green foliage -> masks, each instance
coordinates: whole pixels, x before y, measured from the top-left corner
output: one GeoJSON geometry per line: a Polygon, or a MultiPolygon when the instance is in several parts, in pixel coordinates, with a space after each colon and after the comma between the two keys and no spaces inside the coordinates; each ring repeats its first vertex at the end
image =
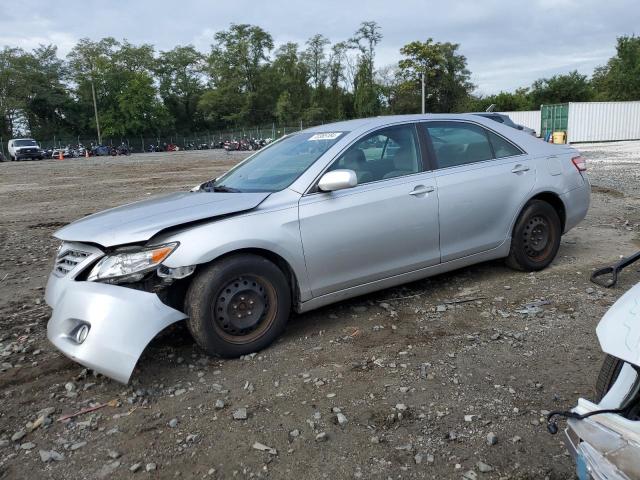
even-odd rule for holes
{"type": "Polygon", "coordinates": [[[64,60],[58,57],[56,47],[43,45],[31,51],[7,47],[0,51],[0,135],[4,138],[27,134],[49,140],[56,136],[76,136],[95,138],[94,89],[103,137],[119,138],[181,134],[229,129],[277,122],[282,124],[315,123],[381,114],[416,113],[421,109],[421,75],[425,75],[427,112],[483,111],[493,103],[498,111],[538,109],[541,104],[596,100],[640,100],[640,37],[626,36],[618,38],[615,56],[595,71],[591,79],[576,71],[537,80],[531,86],[487,96],[475,96],[467,61],[458,44],[427,39],[410,42],[400,49],[401,59],[396,65],[375,69],[375,51],[383,38],[380,27],[375,21],[362,22],[349,39],[331,44],[323,34],[312,35],[302,47],[294,43],[286,43],[275,49],[272,36],[257,25],[231,24],[228,29],[215,33],[210,51],[203,54],[189,44],[158,53],[150,44],[136,45],[109,37],[96,41],[81,38],[64,60]]]}
{"type": "Polygon", "coordinates": [[[590,83],[586,75],[581,75],[576,70],[565,75],[556,75],[548,79],[539,79],[533,83],[529,96],[531,100],[531,104],[537,108],[543,104],[589,101],[593,98],[593,91],[590,83]]]}
{"type": "Polygon", "coordinates": [[[606,65],[599,68],[594,72],[593,83],[596,93],[597,99],[611,101],[631,101],[640,99],[640,37],[632,36],[622,36],[617,39],[616,55],[610,59],[606,65]]]}
{"type": "Polygon", "coordinates": [[[426,42],[417,41],[411,42],[400,49],[403,58],[398,62],[397,83],[390,96],[389,104],[392,110],[398,113],[418,113],[421,108],[421,76],[425,75],[426,93],[425,99],[426,111],[438,113],[460,110],[468,99],[471,92],[474,88],[470,81],[470,74],[466,65],[466,58],[458,52],[459,44],[435,42],[430,37],[426,42]]]}

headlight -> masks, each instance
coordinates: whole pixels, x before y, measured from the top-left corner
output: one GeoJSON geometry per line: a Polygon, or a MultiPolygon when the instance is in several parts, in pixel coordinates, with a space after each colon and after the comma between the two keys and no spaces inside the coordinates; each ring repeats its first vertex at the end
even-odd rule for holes
{"type": "Polygon", "coordinates": [[[94,266],[87,278],[88,281],[107,281],[134,282],[142,279],[146,273],[158,267],[175,249],[179,244],[176,242],[137,250],[118,252],[103,258],[94,266]]]}

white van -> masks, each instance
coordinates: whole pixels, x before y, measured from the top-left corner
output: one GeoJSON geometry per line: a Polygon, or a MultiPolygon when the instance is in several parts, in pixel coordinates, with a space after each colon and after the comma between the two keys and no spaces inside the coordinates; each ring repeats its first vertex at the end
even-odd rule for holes
{"type": "Polygon", "coordinates": [[[11,161],[17,161],[25,159],[36,159],[41,160],[43,159],[43,155],[39,145],[34,139],[28,138],[23,138],[19,139],[11,139],[8,143],[8,150],[11,161]]]}

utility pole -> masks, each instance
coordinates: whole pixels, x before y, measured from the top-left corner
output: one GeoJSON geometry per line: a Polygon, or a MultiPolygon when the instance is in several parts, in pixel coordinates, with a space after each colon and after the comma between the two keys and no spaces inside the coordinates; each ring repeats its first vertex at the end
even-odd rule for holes
{"type": "Polygon", "coordinates": [[[421,98],[422,114],[425,114],[425,74],[423,71],[421,74],[421,98]]]}
{"type": "Polygon", "coordinates": [[[98,113],[97,106],[96,96],[94,82],[93,77],[93,73],[91,79],[91,84],[93,101],[94,109],[96,124],[98,140],[98,144],[100,145],[102,144],[98,113]]]}

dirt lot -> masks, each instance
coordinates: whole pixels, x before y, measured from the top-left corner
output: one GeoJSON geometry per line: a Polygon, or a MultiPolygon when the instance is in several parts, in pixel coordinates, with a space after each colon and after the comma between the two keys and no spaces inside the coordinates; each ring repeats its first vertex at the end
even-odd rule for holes
{"type": "Polygon", "coordinates": [[[49,312],[43,301],[44,287],[58,243],[50,236],[58,227],[81,216],[133,200],[190,187],[223,171],[242,157],[217,151],[135,155],[129,158],[85,159],[0,164],[0,289],[0,478],[360,478],[573,478],[573,465],[558,436],[549,436],[541,419],[546,410],[572,406],[579,395],[589,397],[602,357],[594,330],[603,312],[640,277],[634,269],[624,275],[619,286],[609,291],[588,283],[589,271],[637,249],[640,226],[640,143],[580,146],[589,162],[594,191],[592,207],[586,221],[564,237],[557,261],[543,273],[527,274],[510,271],[500,262],[487,263],[345,302],[293,318],[282,340],[250,359],[220,360],[204,356],[181,327],[155,340],[143,355],[128,387],[91,373],[57,353],[46,340],[45,330],[49,312]],[[58,417],[109,402],[107,406],[64,422],[58,417]],[[232,419],[239,408],[247,408],[247,420],[232,419]],[[271,453],[253,448],[255,441],[274,449],[271,453]],[[490,433],[498,440],[493,446],[486,439],[490,433]]]}

